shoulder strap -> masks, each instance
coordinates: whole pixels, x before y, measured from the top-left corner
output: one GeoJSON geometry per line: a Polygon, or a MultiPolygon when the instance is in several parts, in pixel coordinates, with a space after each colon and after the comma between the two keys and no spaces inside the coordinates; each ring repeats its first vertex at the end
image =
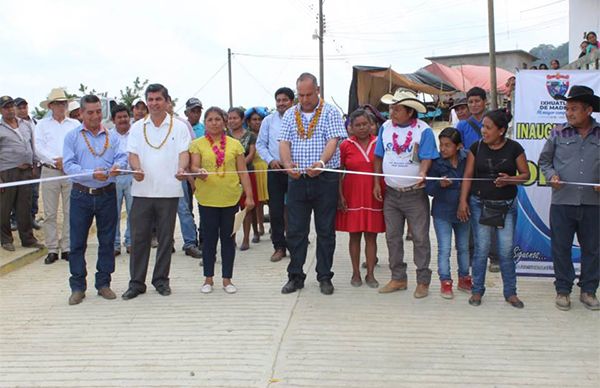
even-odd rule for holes
{"type": "Polygon", "coordinates": [[[481,130],[479,126],[472,120],[472,117],[468,118],[470,119],[467,119],[468,124],[472,127],[475,132],[481,137],[481,130]]]}

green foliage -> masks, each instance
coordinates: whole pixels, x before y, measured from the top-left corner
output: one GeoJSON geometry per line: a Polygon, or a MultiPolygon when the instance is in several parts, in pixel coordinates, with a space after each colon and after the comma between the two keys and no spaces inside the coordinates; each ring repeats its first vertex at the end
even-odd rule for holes
{"type": "Polygon", "coordinates": [[[550,61],[557,58],[561,66],[565,65],[569,63],[568,58],[568,41],[556,47],[554,45],[546,44],[541,44],[531,49],[529,53],[539,58],[539,60],[533,63],[538,67],[540,63],[544,63],[550,68],[550,61]]]}
{"type": "Polygon", "coordinates": [[[120,90],[120,102],[125,105],[131,110],[133,102],[134,101],[142,96],[145,89],[149,82],[148,78],[141,82],[140,77],[136,77],[136,78],[133,82],[133,87],[126,86],[124,90],[120,90]]]}
{"type": "Polygon", "coordinates": [[[38,107],[35,107],[33,111],[31,113],[32,117],[38,120],[42,119],[46,114],[48,111],[47,109],[43,109],[38,107]]]}

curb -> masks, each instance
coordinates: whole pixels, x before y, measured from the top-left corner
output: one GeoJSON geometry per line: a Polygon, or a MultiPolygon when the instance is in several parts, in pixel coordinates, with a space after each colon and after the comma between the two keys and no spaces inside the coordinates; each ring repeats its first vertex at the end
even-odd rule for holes
{"type": "Polygon", "coordinates": [[[0,276],[3,276],[35,261],[47,254],[47,248],[42,248],[35,251],[28,253],[9,262],[5,264],[0,266],[0,276]]]}

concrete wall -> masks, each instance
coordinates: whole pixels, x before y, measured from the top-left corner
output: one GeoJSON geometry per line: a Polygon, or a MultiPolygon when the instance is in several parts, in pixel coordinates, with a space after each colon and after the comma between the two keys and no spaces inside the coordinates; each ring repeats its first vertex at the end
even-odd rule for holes
{"type": "Polygon", "coordinates": [[[584,32],[593,31],[600,35],[600,0],[569,0],[569,62],[573,62],[578,58],[580,51],[579,45],[584,39],[583,34],[584,32]]]}
{"type": "MultiPolygon", "coordinates": [[[[510,54],[504,54],[496,55],[496,66],[511,72],[514,73],[516,68],[522,69],[523,62],[527,63],[527,67],[531,66],[532,62],[530,61],[530,57],[518,54],[519,53],[512,53],[510,54]]],[[[435,59],[435,61],[451,67],[454,66],[458,66],[464,64],[489,66],[489,55],[484,55],[461,57],[457,57],[445,59],[435,59]]]]}

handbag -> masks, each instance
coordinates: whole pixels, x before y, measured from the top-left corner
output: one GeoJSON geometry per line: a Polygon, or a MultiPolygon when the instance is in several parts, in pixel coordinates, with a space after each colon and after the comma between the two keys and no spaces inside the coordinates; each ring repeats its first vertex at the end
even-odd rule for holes
{"type": "Polygon", "coordinates": [[[497,228],[504,228],[506,216],[508,212],[513,204],[514,200],[508,202],[504,200],[482,200],[482,211],[479,219],[479,223],[483,225],[496,227],[497,228]]]}

